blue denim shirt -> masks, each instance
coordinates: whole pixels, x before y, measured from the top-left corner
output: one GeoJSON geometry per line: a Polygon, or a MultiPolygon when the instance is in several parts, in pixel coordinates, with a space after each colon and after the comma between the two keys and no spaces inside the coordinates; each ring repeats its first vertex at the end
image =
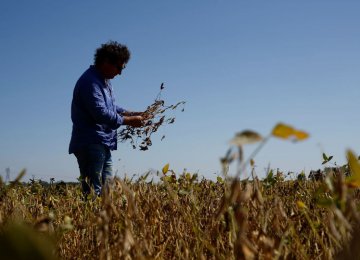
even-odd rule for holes
{"type": "Polygon", "coordinates": [[[82,75],[77,82],[74,89],[71,110],[71,118],[73,123],[71,140],[69,147],[69,154],[73,153],[85,146],[89,144],[103,144],[111,150],[117,150],[117,134],[116,129],[120,127],[123,123],[123,117],[119,114],[127,110],[115,105],[115,101],[112,87],[109,80],[104,79],[94,66],[90,66],[82,75]]]}

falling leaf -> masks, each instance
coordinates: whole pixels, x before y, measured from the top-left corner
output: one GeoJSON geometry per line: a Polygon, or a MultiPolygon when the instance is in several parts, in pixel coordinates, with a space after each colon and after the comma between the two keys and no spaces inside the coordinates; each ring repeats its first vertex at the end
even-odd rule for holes
{"type": "Polygon", "coordinates": [[[280,123],[276,125],[272,131],[272,134],[273,136],[285,139],[287,139],[295,133],[295,129],[292,127],[291,126],[280,123]]]}
{"type": "Polygon", "coordinates": [[[162,168],[162,172],[164,175],[168,172],[169,168],[169,163],[168,163],[162,168]]]}
{"type": "Polygon", "coordinates": [[[348,161],[350,170],[351,171],[351,175],[346,179],[346,183],[351,187],[355,187],[359,188],[360,186],[360,165],[357,159],[357,158],[352,151],[348,151],[347,154],[348,161]]]}

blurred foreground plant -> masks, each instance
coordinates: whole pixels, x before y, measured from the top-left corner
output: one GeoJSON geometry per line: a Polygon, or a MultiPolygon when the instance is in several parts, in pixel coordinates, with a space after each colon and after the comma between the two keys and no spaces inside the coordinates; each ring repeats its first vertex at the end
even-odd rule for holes
{"type": "MultiPolygon", "coordinates": [[[[217,181],[200,178],[198,174],[185,171],[178,175],[167,162],[161,170],[159,182],[148,181],[149,173],[135,180],[126,178],[122,179],[116,178],[107,192],[98,200],[83,202],[79,184],[53,183],[47,186],[35,180],[28,184],[14,183],[7,185],[0,181],[0,239],[5,239],[6,248],[0,246],[0,253],[2,257],[11,252],[5,251],[11,248],[17,252],[26,252],[30,244],[33,251],[37,249],[37,240],[50,242],[39,247],[44,250],[45,259],[53,259],[54,251],[59,259],[335,259],[353,259],[359,247],[359,192],[360,166],[356,157],[352,152],[348,152],[348,163],[352,173],[348,178],[342,171],[347,168],[334,169],[335,173],[326,175],[325,181],[297,180],[284,180],[281,172],[269,171],[266,178],[262,180],[255,176],[252,180],[241,181],[237,178],[222,178],[218,176],[217,181]],[[9,237],[8,227],[17,222],[24,223],[26,230],[30,229],[31,239],[27,242],[25,232],[13,239],[9,237]],[[14,248],[7,245],[15,243],[14,248]]],[[[19,234],[13,230],[9,234],[19,234]]]]}
{"type": "Polygon", "coordinates": [[[292,142],[302,141],[308,138],[309,134],[305,131],[296,129],[293,127],[282,123],[278,123],[272,130],[270,134],[264,138],[256,132],[251,130],[245,130],[241,132],[236,134],[234,138],[230,142],[230,144],[235,146],[238,149],[234,151],[233,146],[230,147],[224,157],[220,159],[222,166],[224,174],[226,177],[229,166],[234,160],[238,159],[238,169],[236,174],[236,178],[239,178],[242,172],[244,171],[248,164],[254,164],[254,158],[271,137],[274,137],[282,139],[289,140],[294,141],[292,142]],[[243,145],[252,144],[255,143],[260,143],[258,146],[248,158],[245,162],[244,160],[243,155],[243,145]]]}

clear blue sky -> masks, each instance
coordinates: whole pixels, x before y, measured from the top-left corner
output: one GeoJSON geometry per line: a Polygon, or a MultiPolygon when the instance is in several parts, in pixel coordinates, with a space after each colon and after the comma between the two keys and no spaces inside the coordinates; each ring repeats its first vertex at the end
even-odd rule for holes
{"type": "MultiPolygon", "coordinates": [[[[114,169],[119,176],[145,173],[149,169],[160,169],[167,163],[179,174],[185,169],[210,177],[221,170],[219,158],[225,154],[229,141],[235,133],[245,129],[251,129],[265,135],[280,121],[308,131],[312,137],[305,142],[296,144],[273,139],[265,146],[255,159],[258,175],[263,176],[266,166],[298,172],[322,167],[322,152],[332,155],[339,164],[345,162],[345,152],[348,147],[360,153],[360,122],[359,118],[360,82],[360,2],[323,0],[311,1],[112,1],[90,1],[2,1],[0,5],[0,89],[0,173],[4,176],[5,168],[10,167],[12,175],[26,167],[29,175],[47,180],[51,177],[71,181],[79,175],[75,157],[67,153],[71,131],[70,106],[74,84],[78,78],[92,62],[95,49],[110,39],[126,44],[132,52],[132,57],[124,73],[113,81],[118,104],[131,110],[144,110],[156,97],[161,82],[165,83],[164,99],[170,104],[183,100],[187,101],[184,113],[176,113],[176,123],[159,130],[150,150],[146,152],[134,151],[129,144],[120,144],[118,150],[113,153],[114,169]],[[167,137],[160,143],[160,138],[164,133],[167,137]]],[[[254,146],[245,147],[245,156],[249,155],[254,146]]]]}

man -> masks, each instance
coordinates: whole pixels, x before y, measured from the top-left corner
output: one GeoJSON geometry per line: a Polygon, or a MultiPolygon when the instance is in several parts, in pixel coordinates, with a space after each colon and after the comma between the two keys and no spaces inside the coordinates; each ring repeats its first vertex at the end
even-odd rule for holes
{"type": "Polygon", "coordinates": [[[69,153],[76,156],[80,171],[83,192],[86,197],[89,194],[92,186],[97,195],[101,194],[102,188],[112,176],[112,169],[111,150],[117,150],[117,134],[116,129],[123,125],[128,125],[134,127],[141,127],[143,122],[142,112],[130,112],[116,105],[110,80],[122,72],[130,58],[130,53],[126,46],[114,41],[110,41],[96,50],[94,57],[94,64],[87,69],[78,80],[74,88],[73,97],[71,108],[71,118],[73,123],[71,140],[69,147],[69,153]]]}

